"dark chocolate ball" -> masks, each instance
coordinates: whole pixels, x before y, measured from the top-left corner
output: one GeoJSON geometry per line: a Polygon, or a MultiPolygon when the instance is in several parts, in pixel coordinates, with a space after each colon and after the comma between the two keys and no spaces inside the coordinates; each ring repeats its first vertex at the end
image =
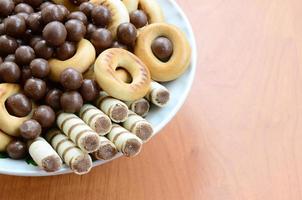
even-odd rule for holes
{"type": "Polygon", "coordinates": [[[25,139],[30,140],[34,139],[40,136],[41,132],[42,132],[42,128],[40,124],[36,120],[32,119],[31,119],[23,122],[21,126],[19,128],[20,135],[25,139]]]}
{"type": "Polygon", "coordinates": [[[6,56],[4,60],[4,61],[8,62],[12,62],[15,63],[15,55],[14,54],[10,54],[6,56]]]}
{"type": "Polygon", "coordinates": [[[18,65],[13,62],[3,62],[0,66],[0,77],[3,82],[10,83],[16,83],[20,80],[21,72],[21,71],[18,65]]]}
{"type": "Polygon", "coordinates": [[[86,32],[86,28],[84,24],[80,21],[75,19],[70,19],[72,20],[68,20],[65,24],[65,27],[67,31],[67,38],[69,41],[76,42],[80,41],[85,36],[86,32]]]}
{"type": "Polygon", "coordinates": [[[39,10],[41,10],[50,5],[53,5],[53,3],[48,1],[46,1],[42,3],[39,8],[41,9],[39,10]]]}
{"type": "Polygon", "coordinates": [[[67,36],[67,31],[65,27],[61,22],[55,21],[53,22],[51,22],[46,25],[43,30],[43,37],[47,43],[48,44],[52,46],[58,46],[62,45],[65,41],[67,36]]]}
{"type": "Polygon", "coordinates": [[[91,38],[90,39],[93,45],[98,49],[105,49],[111,47],[111,46],[113,42],[113,38],[111,32],[109,30],[102,28],[100,28],[96,30],[91,34],[91,38]]]}
{"type": "Polygon", "coordinates": [[[136,38],[137,34],[137,30],[133,24],[129,23],[123,23],[119,25],[117,31],[117,35],[118,41],[126,45],[131,45],[135,43],[136,38]]]}
{"type": "Polygon", "coordinates": [[[92,101],[96,99],[99,93],[99,88],[95,80],[88,79],[84,79],[82,85],[80,89],[80,92],[84,101],[92,101]]]}
{"type": "Polygon", "coordinates": [[[167,61],[173,53],[173,45],[171,41],[168,38],[164,37],[157,37],[153,42],[151,46],[152,51],[157,58],[162,61],[167,61]]]}
{"type": "Polygon", "coordinates": [[[63,22],[63,21],[65,17],[62,9],[56,5],[52,4],[50,4],[42,9],[41,12],[42,19],[45,25],[51,22],[56,21],[63,22]]]}
{"type": "Polygon", "coordinates": [[[79,10],[84,13],[87,17],[88,18],[90,18],[93,7],[94,9],[94,4],[90,2],[86,2],[82,3],[79,7],[79,10]]]}
{"type": "Polygon", "coordinates": [[[104,27],[108,25],[111,20],[111,14],[108,8],[104,6],[100,5],[93,7],[91,14],[92,21],[95,25],[104,27]]]}
{"type": "Polygon", "coordinates": [[[17,40],[12,37],[6,35],[2,35],[1,37],[0,35],[0,54],[14,54],[16,49],[18,48],[18,45],[17,40]]]}
{"type": "Polygon", "coordinates": [[[86,16],[83,12],[79,11],[75,11],[75,12],[70,13],[67,18],[68,20],[72,19],[76,19],[82,21],[85,26],[88,24],[88,20],[86,16]]]}
{"type": "Polygon", "coordinates": [[[79,112],[81,108],[83,105],[83,101],[82,97],[79,92],[74,91],[70,91],[72,92],[67,92],[63,93],[60,99],[61,108],[65,111],[63,112],[72,113],[79,112]]]}
{"type": "Polygon", "coordinates": [[[14,11],[16,13],[26,13],[30,14],[34,12],[34,10],[29,4],[23,3],[19,3],[19,4],[15,6],[14,11]]]}
{"type": "Polygon", "coordinates": [[[30,63],[30,67],[32,75],[37,78],[44,78],[48,76],[50,72],[50,68],[48,64],[48,61],[44,59],[40,58],[39,58],[32,60],[32,62],[30,63]]]}
{"type": "Polygon", "coordinates": [[[35,33],[40,33],[42,30],[42,18],[40,13],[32,13],[32,15],[31,13],[27,19],[26,18],[27,27],[35,33]]]}
{"type": "Polygon", "coordinates": [[[76,52],[76,45],[74,43],[70,42],[66,41],[68,42],[66,42],[57,48],[56,49],[56,57],[61,60],[66,60],[72,57],[73,57],[76,52]]]}
{"type": "Polygon", "coordinates": [[[30,78],[25,82],[24,89],[25,94],[30,98],[34,100],[39,100],[43,98],[45,96],[46,92],[46,85],[45,81],[44,81],[40,79],[34,78],[30,78]]]}
{"type": "Polygon", "coordinates": [[[29,67],[23,67],[21,71],[21,81],[20,81],[23,86],[27,80],[31,78],[32,78],[32,76],[31,71],[29,67]]]}
{"type": "Polygon", "coordinates": [[[60,109],[60,101],[61,95],[64,93],[60,90],[58,89],[53,89],[49,90],[45,98],[45,100],[46,104],[50,106],[54,109],[56,110],[60,109]]]}
{"type": "Polygon", "coordinates": [[[69,0],[69,2],[73,3],[71,4],[79,5],[84,2],[87,2],[89,0],[69,0]]]}
{"type": "Polygon", "coordinates": [[[145,12],[141,10],[136,10],[132,12],[131,11],[130,18],[130,22],[137,28],[141,28],[147,25],[148,24],[148,20],[147,16],[145,12]]]}
{"type": "Polygon", "coordinates": [[[6,148],[6,150],[10,158],[18,160],[18,159],[22,159],[26,157],[28,152],[26,143],[25,143],[21,141],[13,141],[11,142],[10,142],[6,148]]]}
{"type": "Polygon", "coordinates": [[[24,0],[24,2],[30,5],[35,8],[39,7],[43,2],[45,0],[24,0]]]}
{"type": "Polygon", "coordinates": [[[40,40],[42,41],[38,41],[34,47],[35,52],[37,57],[43,58],[47,60],[51,58],[54,52],[53,48],[47,45],[46,41],[44,40],[40,40]]]}
{"type": "Polygon", "coordinates": [[[6,17],[12,13],[14,9],[15,5],[13,1],[11,0],[1,0],[0,3],[0,17],[6,17]]]}
{"type": "Polygon", "coordinates": [[[112,45],[112,48],[119,48],[123,49],[128,50],[128,46],[118,42],[119,41],[115,41],[112,45]]]}
{"type": "Polygon", "coordinates": [[[56,118],[54,110],[49,106],[43,105],[34,110],[33,116],[32,118],[39,122],[43,129],[44,128],[50,128],[54,123],[56,118]]]}
{"type": "Polygon", "coordinates": [[[33,49],[29,46],[21,46],[17,48],[15,52],[16,63],[20,65],[28,65],[35,57],[35,53],[33,49]]]}
{"type": "Polygon", "coordinates": [[[20,93],[17,93],[13,95],[9,97],[8,97],[5,103],[6,108],[9,113],[14,116],[19,117],[24,117],[31,113],[32,108],[32,104],[31,102],[24,94],[20,93]]]}
{"type": "Polygon", "coordinates": [[[68,90],[76,90],[80,88],[82,84],[83,80],[82,74],[76,70],[72,68],[66,68],[60,75],[60,82],[63,87],[68,90]]]}
{"type": "Polygon", "coordinates": [[[40,41],[44,39],[40,36],[34,36],[30,39],[29,43],[32,48],[34,48],[34,47],[38,41],[40,41]]]}
{"type": "Polygon", "coordinates": [[[22,36],[25,33],[26,29],[26,23],[24,19],[24,18],[16,16],[10,16],[4,20],[4,28],[7,35],[17,38],[22,36]]]}

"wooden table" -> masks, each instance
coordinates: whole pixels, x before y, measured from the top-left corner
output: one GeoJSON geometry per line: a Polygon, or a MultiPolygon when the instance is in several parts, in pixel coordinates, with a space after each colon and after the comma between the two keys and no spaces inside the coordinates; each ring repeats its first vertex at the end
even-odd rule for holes
{"type": "Polygon", "coordinates": [[[199,60],[195,83],[189,97],[182,109],[168,126],[145,147],[141,155],[133,159],[123,158],[92,170],[90,174],[84,176],[68,175],[40,178],[25,178],[0,175],[0,200],[17,199],[62,199],[71,199],[92,200],[96,199],[151,200],[184,200],[233,200],[302,199],[301,189],[302,173],[302,14],[302,4],[300,0],[178,0],[188,15],[194,27],[199,47],[199,60]]]}

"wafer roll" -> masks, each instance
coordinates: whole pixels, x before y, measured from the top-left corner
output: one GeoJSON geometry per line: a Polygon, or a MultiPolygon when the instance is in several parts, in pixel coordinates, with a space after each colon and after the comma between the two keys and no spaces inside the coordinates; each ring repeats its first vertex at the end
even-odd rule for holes
{"type": "Polygon", "coordinates": [[[34,161],[38,164],[37,165],[43,169],[48,172],[54,172],[59,170],[62,166],[62,161],[60,157],[57,153],[47,141],[41,137],[39,137],[34,140],[28,142],[29,149],[29,153],[34,161]]]}
{"type": "Polygon", "coordinates": [[[98,135],[95,131],[94,131],[82,120],[77,116],[73,114],[67,113],[62,113],[58,115],[57,120],[57,124],[60,129],[82,150],[87,153],[91,153],[97,150],[100,146],[98,135]]]}
{"type": "Polygon", "coordinates": [[[94,106],[89,104],[84,104],[86,105],[83,105],[79,113],[80,118],[88,125],[98,134],[101,135],[105,135],[110,131],[112,124],[110,118],[106,115],[100,110],[94,106]]]}
{"type": "Polygon", "coordinates": [[[6,148],[9,143],[13,140],[13,137],[7,135],[1,131],[0,132],[0,152],[6,151],[6,148]]]}
{"type": "Polygon", "coordinates": [[[100,143],[101,145],[99,149],[95,152],[92,153],[93,157],[98,160],[109,160],[113,158],[117,153],[117,150],[114,144],[109,140],[105,137],[101,136],[99,136],[100,143]]]}
{"type": "Polygon", "coordinates": [[[125,128],[130,132],[134,134],[138,137],[143,141],[146,142],[152,137],[153,133],[153,129],[151,124],[146,120],[132,111],[129,111],[127,120],[122,124],[124,128],[125,128]]]}
{"type": "Polygon", "coordinates": [[[108,95],[106,92],[102,91],[102,93],[101,91],[97,100],[96,99],[96,104],[105,114],[109,116],[112,121],[118,123],[122,122],[126,120],[128,116],[128,108],[126,104],[121,101],[109,96],[108,95]]]}
{"type": "Polygon", "coordinates": [[[88,173],[91,170],[92,166],[92,160],[89,154],[85,153],[80,149],[65,135],[59,130],[58,129],[54,129],[49,131],[46,135],[46,139],[50,142],[53,147],[64,161],[75,173],[80,175],[88,173]]]}
{"type": "Polygon", "coordinates": [[[107,136],[109,140],[113,142],[118,150],[118,151],[122,152],[125,156],[130,157],[136,156],[141,150],[143,142],[142,141],[142,140],[135,135],[129,132],[129,131],[117,124],[113,124],[112,128],[110,132],[107,136]]]}
{"type": "Polygon", "coordinates": [[[125,102],[127,106],[128,106],[130,110],[139,115],[143,117],[147,116],[148,113],[150,108],[150,104],[146,99],[142,98],[137,100],[136,101],[126,102],[125,102]]]}
{"type": "Polygon", "coordinates": [[[163,107],[166,106],[170,99],[170,93],[167,88],[160,84],[154,81],[151,81],[150,87],[149,91],[145,97],[148,100],[155,105],[159,107],[163,107]]]}

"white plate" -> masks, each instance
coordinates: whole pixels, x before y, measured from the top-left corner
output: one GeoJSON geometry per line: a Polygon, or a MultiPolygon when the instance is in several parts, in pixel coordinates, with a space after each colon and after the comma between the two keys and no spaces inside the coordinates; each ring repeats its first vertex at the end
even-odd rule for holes
{"type": "MultiPolygon", "coordinates": [[[[183,104],[187,96],[192,84],[194,77],[196,67],[197,55],[196,45],[194,35],[190,24],[188,20],[183,12],[174,0],[158,0],[165,13],[165,17],[168,23],[175,24],[185,32],[190,42],[192,49],[192,59],[191,64],[188,70],[178,79],[174,81],[170,82],[164,85],[171,91],[171,100],[168,106],[164,108],[160,109],[156,108],[152,108],[151,113],[147,116],[147,120],[153,124],[155,133],[158,133],[176,114],[183,104]]],[[[55,173],[47,173],[34,166],[28,164],[24,161],[19,161],[8,159],[0,159],[0,174],[4,174],[22,176],[47,176],[70,173],[71,171],[68,167],[64,167],[59,171],[55,173]]],[[[97,166],[106,163],[103,161],[95,161],[93,166],[97,166]]],[[[122,155],[118,154],[114,159],[119,157],[122,155]]]]}

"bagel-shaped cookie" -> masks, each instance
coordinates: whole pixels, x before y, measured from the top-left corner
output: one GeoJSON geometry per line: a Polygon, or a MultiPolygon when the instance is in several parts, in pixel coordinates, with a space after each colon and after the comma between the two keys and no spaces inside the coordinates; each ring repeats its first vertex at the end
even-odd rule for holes
{"type": "Polygon", "coordinates": [[[105,51],[99,55],[95,62],[94,69],[96,80],[102,89],[106,92],[111,96],[118,99],[126,101],[133,101],[141,98],[145,96],[149,89],[150,84],[151,80],[150,77],[150,73],[148,69],[142,61],[133,54],[123,49],[112,48],[105,51]],[[126,83],[116,75],[116,69],[119,67],[123,67],[127,71],[128,71],[132,78],[132,83],[126,83]]]}
{"type": "Polygon", "coordinates": [[[16,84],[2,83],[4,84],[0,84],[0,127],[2,131],[9,135],[14,136],[19,136],[19,128],[23,122],[31,118],[32,112],[28,115],[25,117],[17,117],[10,115],[6,109],[5,103],[8,97],[21,91],[20,85],[16,84]]]}
{"type": "Polygon", "coordinates": [[[176,79],[183,74],[188,67],[190,62],[191,56],[191,48],[189,43],[184,33],[178,28],[176,26],[163,23],[156,23],[147,26],[143,28],[138,36],[137,41],[134,52],[147,66],[151,72],[151,76],[153,80],[163,82],[170,81],[176,79]],[[173,53],[171,57],[167,62],[163,62],[156,57],[153,53],[151,47],[154,40],[159,37],[166,37],[172,42],[173,46],[173,53]]]}
{"type": "Polygon", "coordinates": [[[67,68],[71,67],[82,73],[86,71],[93,63],[95,59],[96,55],[95,49],[93,45],[87,40],[86,39],[82,39],[78,44],[76,54],[71,58],[67,60],[63,61],[56,59],[51,59],[48,61],[51,70],[50,77],[53,81],[59,81],[59,79],[61,72],[65,70],[67,68]]]}
{"type": "Polygon", "coordinates": [[[59,4],[63,5],[70,11],[74,11],[78,10],[78,7],[70,2],[69,0],[52,0],[55,4],[59,4]]]}
{"type": "Polygon", "coordinates": [[[139,1],[140,0],[122,0],[122,1],[126,7],[129,13],[130,13],[138,9],[139,1]]]}
{"type": "Polygon", "coordinates": [[[125,23],[130,21],[128,11],[124,4],[120,1],[122,0],[90,0],[91,3],[99,5],[100,4],[106,7],[110,10],[112,18],[110,24],[109,22],[108,28],[111,32],[114,38],[116,37],[116,35],[117,29],[120,24],[125,23]]]}

